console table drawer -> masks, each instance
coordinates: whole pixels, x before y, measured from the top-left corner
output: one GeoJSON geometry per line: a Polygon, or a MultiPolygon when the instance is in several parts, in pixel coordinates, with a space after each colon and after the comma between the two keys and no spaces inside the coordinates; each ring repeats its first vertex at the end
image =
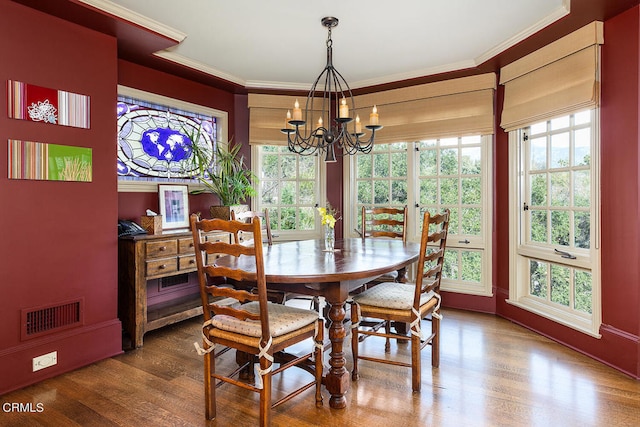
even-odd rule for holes
{"type": "Polygon", "coordinates": [[[179,270],[192,270],[197,268],[196,262],[195,255],[190,255],[192,256],[182,256],[178,258],[179,268],[179,270]]]}
{"type": "Polygon", "coordinates": [[[165,257],[177,254],[178,246],[176,238],[170,240],[165,240],[151,241],[146,243],[146,258],[152,258],[165,257]]]}
{"type": "Polygon", "coordinates": [[[182,239],[178,239],[178,253],[181,254],[185,254],[194,253],[194,246],[193,239],[191,238],[180,238],[182,239]]]}
{"type": "Polygon", "coordinates": [[[178,265],[177,258],[173,258],[146,260],[146,276],[150,277],[169,274],[178,271],[178,265]]]}

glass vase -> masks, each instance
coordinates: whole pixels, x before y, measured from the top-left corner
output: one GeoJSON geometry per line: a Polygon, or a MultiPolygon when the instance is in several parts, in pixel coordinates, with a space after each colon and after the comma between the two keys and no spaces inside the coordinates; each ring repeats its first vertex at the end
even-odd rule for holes
{"type": "Polygon", "coordinates": [[[325,251],[329,252],[333,252],[334,251],[335,239],[335,232],[334,228],[327,225],[325,225],[324,235],[325,251]]]}

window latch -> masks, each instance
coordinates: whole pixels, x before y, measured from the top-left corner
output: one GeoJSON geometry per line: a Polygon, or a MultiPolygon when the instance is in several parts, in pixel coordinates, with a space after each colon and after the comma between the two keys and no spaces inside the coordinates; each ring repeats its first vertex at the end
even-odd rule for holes
{"type": "Polygon", "coordinates": [[[562,258],[571,259],[576,259],[576,256],[573,255],[568,252],[557,250],[559,249],[554,249],[555,253],[559,254],[562,258]]]}
{"type": "Polygon", "coordinates": [[[525,202],[523,205],[523,209],[524,211],[528,211],[529,209],[529,207],[527,203],[525,202]]]}
{"type": "Polygon", "coordinates": [[[467,239],[463,239],[465,240],[459,240],[458,243],[461,243],[468,244],[471,242],[467,239]]]}

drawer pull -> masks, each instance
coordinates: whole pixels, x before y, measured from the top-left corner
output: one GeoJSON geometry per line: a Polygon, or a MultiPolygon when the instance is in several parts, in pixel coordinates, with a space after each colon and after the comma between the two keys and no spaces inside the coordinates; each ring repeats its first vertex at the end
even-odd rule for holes
{"type": "Polygon", "coordinates": [[[164,251],[168,248],[165,246],[161,246],[160,248],[159,246],[159,251],[164,251]]]}
{"type": "Polygon", "coordinates": [[[161,265],[157,268],[161,270],[163,269],[166,269],[167,268],[166,264],[162,264],[164,265],[161,265]]]}
{"type": "Polygon", "coordinates": [[[195,264],[195,260],[189,260],[189,264],[191,265],[195,264]]]}

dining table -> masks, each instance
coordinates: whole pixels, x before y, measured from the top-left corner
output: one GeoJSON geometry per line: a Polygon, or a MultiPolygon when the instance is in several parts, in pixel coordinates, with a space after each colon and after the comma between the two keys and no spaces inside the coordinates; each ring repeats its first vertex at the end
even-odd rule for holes
{"type": "MultiPolygon", "coordinates": [[[[327,249],[324,239],[317,239],[285,242],[263,247],[264,266],[267,288],[290,293],[324,297],[328,306],[327,315],[328,336],[330,341],[329,368],[323,379],[323,384],[331,396],[329,403],[331,408],[338,409],[347,407],[345,395],[350,387],[350,376],[345,366],[345,356],[343,345],[347,332],[345,327],[346,305],[350,293],[374,278],[384,274],[403,269],[418,260],[420,249],[419,243],[405,242],[399,239],[382,239],[345,238],[335,240],[333,250],[327,249]]],[[[251,257],[224,257],[217,260],[217,264],[235,268],[250,270],[255,262],[251,257]]]]}

